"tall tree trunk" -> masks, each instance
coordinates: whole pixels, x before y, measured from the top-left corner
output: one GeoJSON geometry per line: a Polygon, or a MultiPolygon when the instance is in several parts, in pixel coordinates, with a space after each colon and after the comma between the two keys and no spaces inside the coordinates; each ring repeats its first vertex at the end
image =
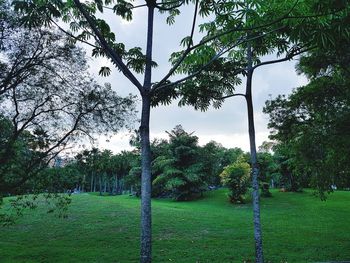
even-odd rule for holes
{"type": "Polygon", "coordinates": [[[113,195],[114,187],[113,180],[112,176],[108,181],[108,186],[109,194],[112,195],[113,195]]]}
{"type": "Polygon", "coordinates": [[[143,103],[142,108],[142,114],[140,130],[141,137],[142,157],[142,165],[141,188],[141,254],[140,263],[151,263],[151,254],[152,248],[151,239],[151,153],[150,146],[149,129],[150,107],[150,98],[148,97],[142,99],[143,103]]]}
{"type": "Polygon", "coordinates": [[[94,177],[94,183],[93,192],[96,192],[97,180],[95,179],[97,179],[95,175],[94,177]]]}
{"type": "Polygon", "coordinates": [[[100,174],[99,176],[99,193],[101,197],[102,195],[102,178],[100,174]]]}
{"type": "Polygon", "coordinates": [[[116,178],[116,191],[117,195],[120,195],[120,180],[118,176],[116,178]]]}
{"type": "Polygon", "coordinates": [[[117,189],[118,185],[117,179],[118,181],[117,176],[116,174],[114,177],[114,187],[113,185],[114,189],[114,193],[117,194],[118,194],[118,187],[117,189]]]}
{"type": "Polygon", "coordinates": [[[146,58],[146,63],[142,99],[142,107],[140,133],[141,139],[142,163],[141,190],[141,240],[140,263],[151,263],[152,259],[152,232],[151,201],[151,161],[150,138],[149,126],[150,124],[150,113],[151,97],[150,93],[152,74],[152,56],[154,9],[156,4],[156,0],[146,0],[148,8],[148,28],[147,35],[146,58]]]}
{"type": "Polygon", "coordinates": [[[93,192],[93,184],[94,180],[93,173],[91,173],[91,177],[90,188],[90,192],[93,192]]]}
{"type": "Polygon", "coordinates": [[[253,75],[252,62],[252,48],[248,43],[247,55],[248,69],[246,87],[246,97],[248,116],[249,137],[250,143],[251,162],[252,168],[252,185],[253,191],[252,195],[253,201],[253,211],[254,233],[255,243],[256,263],[264,263],[263,250],[262,235],[260,215],[260,210],[259,187],[259,169],[257,159],[257,155],[255,137],[254,117],[252,95],[252,79],[253,75]]]}
{"type": "Polygon", "coordinates": [[[85,192],[86,176],[84,173],[83,178],[81,189],[82,192],[85,192]]]}

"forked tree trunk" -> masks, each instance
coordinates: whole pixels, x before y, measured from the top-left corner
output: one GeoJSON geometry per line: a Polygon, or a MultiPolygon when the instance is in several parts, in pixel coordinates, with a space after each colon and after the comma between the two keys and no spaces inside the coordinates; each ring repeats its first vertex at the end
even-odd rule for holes
{"type": "Polygon", "coordinates": [[[254,117],[252,97],[252,79],[253,75],[252,62],[252,49],[250,45],[248,45],[247,57],[248,65],[248,69],[246,87],[246,97],[248,117],[249,138],[250,142],[251,163],[252,167],[252,185],[253,191],[252,195],[253,201],[253,211],[254,233],[255,243],[256,263],[264,263],[263,250],[262,235],[260,215],[259,185],[259,169],[257,161],[257,155],[255,137],[254,117]]]}

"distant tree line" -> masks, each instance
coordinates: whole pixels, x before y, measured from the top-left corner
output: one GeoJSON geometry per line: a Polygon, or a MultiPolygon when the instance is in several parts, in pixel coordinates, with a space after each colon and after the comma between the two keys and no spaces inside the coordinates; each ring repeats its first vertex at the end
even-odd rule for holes
{"type": "MultiPolygon", "coordinates": [[[[244,203],[250,194],[251,167],[249,154],[238,148],[227,149],[217,142],[212,141],[202,146],[198,145],[198,137],[184,130],[180,124],[168,133],[169,139],[155,139],[151,142],[152,160],[152,196],[172,198],[179,201],[195,199],[201,197],[205,191],[222,187],[229,187],[229,200],[234,203],[244,203]]],[[[140,196],[141,185],[140,148],[139,137],[136,132],[130,141],[135,149],[131,151],[123,151],[115,155],[109,150],[100,150],[96,148],[85,150],[78,154],[65,165],[54,165],[41,171],[39,178],[34,179],[36,186],[40,185],[41,191],[60,192],[97,192],[101,195],[117,195],[125,193],[140,196]]],[[[258,156],[258,161],[261,172],[259,180],[261,197],[271,197],[270,187],[280,188],[284,191],[300,191],[304,187],[313,187],[313,178],[306,175],[300,179],[296,180],[294,174],[290,172],[289,163],[281,153],[277,144],[272,142],[265,142],[259,147],[258,156]]],[[[31,185],[29,180],[27,188],[29,190],[31,185]]]]}

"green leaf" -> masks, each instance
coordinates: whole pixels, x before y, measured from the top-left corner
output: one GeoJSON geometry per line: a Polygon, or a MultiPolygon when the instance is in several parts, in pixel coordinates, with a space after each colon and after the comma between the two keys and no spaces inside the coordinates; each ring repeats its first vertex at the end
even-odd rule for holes
{"type": "Polygon", "coordinates": [[[99,75],[103,76],[104,77],[109,76],[111,72],[111,69],[108,67],[101,67],[100,72],[99,70],[99,75]]]}

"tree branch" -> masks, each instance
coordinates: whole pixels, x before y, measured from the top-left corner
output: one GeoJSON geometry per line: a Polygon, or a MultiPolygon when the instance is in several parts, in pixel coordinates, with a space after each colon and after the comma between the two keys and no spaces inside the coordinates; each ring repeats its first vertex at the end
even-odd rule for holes
{"type": "MultiPolygon", "coordinates": [[[[156,3],[156,8],[162,11],[169,11],[173,9],[181,7],[185,2],[186,1],[174,1],[174,3],[179,2],[178,4],[167,8],[161,6],[157,4],[156,3]]],[[[170,2],[168,3],[160,3],[164,5],[165,4],[169,4],[170,2]]]]}
{"type": "Polygon", "coordinates": [[[54,25],[61,31],[70,37],[71,37],[76,40],[83,43],[88,45],[94,48],[101,48],[87,41],[83,40],[69,32],[64,29],[58,25],[55,21],[50,18],[49,18],[54,25]]]}
{"type": "Polygon", "coordinates": [[[195,8],[193,18],[191,32],[190,37],[190,41],[188,44],[187,48],[184,53],[178,60],[176,63],[163,78],[160,82],[156,84],[156,86],[160,86],[165,82],[166,82],[169,77],[173,74],[191,51],[191,45],[193,45],[193,38],[195,27],[197,15],[199,0],[196,0],[195,8]]]}
{"type": "Polygon", "coordinates": [[[143,87],[134,75],[124,63],[122,59],[118,53],[110,47],[106,40],[96,26],[96,24],[82,5],[79,0],[74,0],[75,5],[84,17],[88,23],[90,27],[96,36],[97,39],[100,44],[105,50],[109,55],[112,60],[115,64],[130,81],[137,87],[141,94],[145,93],[144,92],[144,88],[143,87]]]}
{"type": "MultiPolygon", "coordinates": [[[[195,72],[190,75],[178,80],[174,82],[168,83],[161,86],[156,86],[156,85],[152,88],[152,92],[156,92],[159,90],[171,87],[194,77],[198,75],[216,60],[224,54],[228,52],[239,45],[243,44],[255,39],[258,39],[267,35],[273,32],[281,29],[282,28],[279,28],[272,30],[260,35],[246,39],[242,40],[240,39],[233,45],[232,46],[227,48],[220,51],[209,60],[208,62],[195,72]]],[[[240,70],[236,70],[233,74],[238,74],[242,73],[245,69],[238,69],[240,70]]]]}
{"type": "Polygon", "coordinates": [[[224,100],[231,97],[237,96],[241,96],[246,97],[246,95],[241,93],[234,93],[236,94],[232,94],[221,97],[218,97],[212,96],[213,99],[218,100],[224,100]]]}
{"type": "Polygon", "coordinates": [[[266,65],[273,64],[290,60],[296,56],[309,51],[317,47],[315,46],[311,47],[303,50],[301,49],[300,49],[296,52],[294,52],[287,54],[284,58],[273,60],[263,62],[252,67],[252,70],[254,70],[259,67],[266,65]]]}

